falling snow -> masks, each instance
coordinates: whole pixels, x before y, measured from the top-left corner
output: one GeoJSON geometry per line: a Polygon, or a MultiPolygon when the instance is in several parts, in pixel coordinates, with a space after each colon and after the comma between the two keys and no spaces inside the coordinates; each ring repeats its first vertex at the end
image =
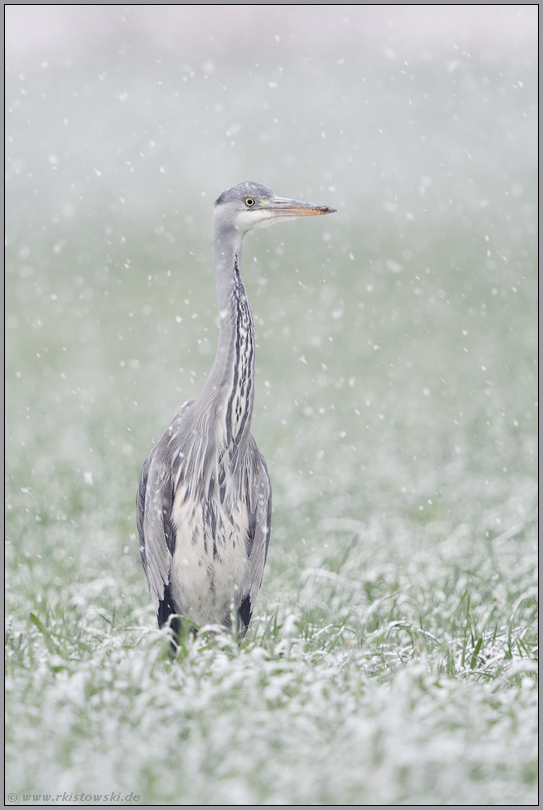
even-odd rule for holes
{"type": "Polygon", "coordinates": [[[537,245],[537,23],[533,6],[255,7],[141,6],[10,6],[6,10],[6,444],[7,682],[6,791],[19,794],[137,793],[145,804],[529,805],[537,803],[537,576],[537,245]],[[170,663],[165,636],[156,628],[136,541],[135,492],[142,461],[182,403],[200,393],[213,361],[219,325],[210,250],[213,199],[244,178],[267,184],[281,195],[313,200],[339,209],[326,225],[311,220],[247,237],[242,270],[256,321],[257,373],[252,430],[266,458],[274,491],[272,535],[266,574],[248,636],[240,647],[229,635],[198,636],[170,663]]]}

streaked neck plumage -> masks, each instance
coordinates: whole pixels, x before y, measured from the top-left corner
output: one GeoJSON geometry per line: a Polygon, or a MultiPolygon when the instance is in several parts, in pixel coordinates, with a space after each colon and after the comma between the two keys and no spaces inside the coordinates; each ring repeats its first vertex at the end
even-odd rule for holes
{"type": "Polygon", "coordinates": [[[199,400],[204,410],[213,414],[218,430],[217,441],[224,448],[241,448],[249,434],[254,400],[254,360],[255,344],[253,318],[241,276],[240,263],[243,232],[233,228],[224,228],[220,222],[215,224],[214,243],[214,262],[216,286],[219,306],[220,330],[217,352],[214,363],[199,400]]]}

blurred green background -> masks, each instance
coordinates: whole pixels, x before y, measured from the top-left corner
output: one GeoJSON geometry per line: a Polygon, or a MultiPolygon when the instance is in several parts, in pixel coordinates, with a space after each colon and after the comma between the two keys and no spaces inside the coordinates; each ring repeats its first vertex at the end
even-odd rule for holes
{"type": "MultiPolygon", "coordinates": [[[[356,617],[350,633],[356,639],[374,589],[422,584],[440,541],[440,577],[478,579],[477,567],[509,542],[502,560],[515,559],[504,605],[513,605],[532,575],[526,555],[534,550],[536,493],[537,97],[537,9],[533,6],[9,6],[6,11],[6,311],[8,612],[15,628],[27,627],[29,611],[58,617],[95,597],[126,622],[154,625],[135,533],[135,492],[141,464],[184,400],[198,396],[213,360],[218,332],[211,249],[212,203],[224,189],[245,179],[267,184],[278,194],[333,206],[338,214],[250,235],[244,243],[243,275],[255,316],[258,348],[253,433],[268,462],[275,499],[269,561],[256,613],[300,616],[316,628],[325,626],[332,601],[317,600],[310,584],[315,569],[339,571],[351,553],[336,534],[353,532],[359,556],[351,576],[366,583],[362,593],[341,598],[334,609],[356,617]]],[[[483,589],[491,606],[496,598],[489,574],[483,589]]]]}
{"type": "Polygon", "coordinates": [[[271,467],[275,498],[273,561],[282,539],[299,555],[301,536],[314,530],[319,517],[427,516],[447,518],[452,505],[477,489],[477,502],[493,510],[487,529],[500,533],[504,502],[527,487],[535,472],[536,376],[536,84],[533,7],[398,9],[231,7],[220,8],[101,8],[10,9],[7,97],[7,480],[26,483],[29,494],[16,485],[11,506],[24,521],[26,509],[54,526],[60,511],[110,529],[109,548],[129,543],[134,524],[134,492],[140,465],[183,401],[198,395],[212,362],[218,333],[211,251],[212,202],[224,188],[248,178],[270,185],[277,192],[337,207],[338,215],[249,236],[244,247],[244,276],[257,321],[258,379],[253,431],[271,467]],[[35,40],[25,50],[20,43],[31,16],[35,40]]]}

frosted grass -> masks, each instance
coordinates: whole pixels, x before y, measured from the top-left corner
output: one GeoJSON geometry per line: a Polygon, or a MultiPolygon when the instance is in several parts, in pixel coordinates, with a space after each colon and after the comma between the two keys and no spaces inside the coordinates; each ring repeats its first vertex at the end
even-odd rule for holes
{"type": "MultiPolygon", "coordinates": [[[[335,519],[320,527],[328,545],[307,569],[268,579],[248,640],[240,648],[228,635],[189,642],[176,662],[168,661],[165,635],[154,629],[151,609],[138,607],[142,590],[137,576],[121,579],[120,572],[71,588],[71,600],[45,598],[24,628],[15,620],[8,631],[8,753],[10,783],[21,793],[138,793],[144,803],[213,804],[529,804],[536,801],[537,674],[534,658],[535,547],[525,530],[477,547],[465,527],[458,532],[441,522],[417,527],[407,523],[369,526],[335,519]],[[397,557],[389,561],[393,542],[397,557]]],[[[82,545],[91,540],[84,531],[82,545]]]]}
{"type": "Polygon", "coordinates": [[[533,747],[536,730],[536,697],[533,663],[519,659],[502,669],[502,676],[485,681],[468,669],[455,678],[437,674],[432,657],[413,660],[406,649],[404,664],[382,678],[375,677],[369,650],[312,655],[296,636],[285,636],[268,649],[253,643],[239,653],[226,640],[207,649],[197,643],[179,667],[165,663],[163,641],[140,632],[135,646],[131,632],[101,640],[86,661],[67,661],[42,651],[32,679],[32,702],[14,684],[8,692],[9,704],[19,703],[8,751],[21,746],[27,751],[23,761],[17,757],[10,768],[10,781],[28,792],[37,790],[97,793],[138,791],[144,802],[187,804],[448,804],[454,796],[454,804],[529,804],[535,801],[536,764],[533,747]],[[34,745],[37,718],[45,731],[46,756],[34,745]]]}

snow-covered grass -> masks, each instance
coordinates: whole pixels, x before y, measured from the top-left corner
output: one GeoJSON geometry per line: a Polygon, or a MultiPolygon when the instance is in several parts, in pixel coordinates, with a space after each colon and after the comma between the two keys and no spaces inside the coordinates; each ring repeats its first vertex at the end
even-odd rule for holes
{"type": "Polygon", "coordinates": [[[522,59],[512,67],[456,54],[454,66],[414,64],[414,82],[390,60],[370,69],[367,81],[345,70],[338,50],[319,84],[296,61],[268,111],[287,129],[261,142],[252,117],[267,83],[245,83],[236,65],[216,87],[199,75],[180,94],[122,63],[95,82],[81,65],[69,73],[27,69],[8,86],[11,161],[8,175],[7,314],[7,790],[23,804],[40,795],[65,803],[105,803],[182,804],[530,805],[536,803],[537,524],[535,318],[536,276],[533,75],[522,59]],[[339,208],[335,217],[281,226],[246,240],[242,269],[257,323],[257,383],[253,432],[269,466],[274,494],[272,537],[265,577],[249,633],[240,646],[228,635],[200,633],[172,662],[150,606],[136,538],[135,493],[140,465],[183,401],[198,395],[212,362],[217,334],[210,242],[211,194],[246,177],[270,184],[279,195],[301,196],[339,208]],[[224,89],[237,84],[244,91],[233,95],[242,157],[225,138],[224,89]],[[295,144],[296,164],[284,160],[286,142],[295,144]],[[300,122],[286,123],[304,98],[300,122]]]}
{"type": "MultiPolygon", "coordinates": [[[[307,568],[269,576],[249,638],[239,647],[229,636],[197,637],[173,663],[168,660],[164,636],[156,630],[141,587],[141,574],[124,565],[83,584],[82,554],[76,546],[93,544],[92,533],[83,527],[72,544],[77,582],[58,566],[26,559],[26,577],[19,578],[18,611],[8,634],[8,785],[20,794],[139,794],[143,803],[202,804],[527,804],[536,803],[536,767],[535,552],[531,531],[479,543],[466,526],[454,528],[440,521],[423,526],[400,521],[369,526],[342,521],[321,528],[326,545],[307,568]],[[43,594],[38,602],[30,589],[40,567],[43,594]]],[[[57,534],[57,539],[66,548],[67,535],[57,534]]]]}

